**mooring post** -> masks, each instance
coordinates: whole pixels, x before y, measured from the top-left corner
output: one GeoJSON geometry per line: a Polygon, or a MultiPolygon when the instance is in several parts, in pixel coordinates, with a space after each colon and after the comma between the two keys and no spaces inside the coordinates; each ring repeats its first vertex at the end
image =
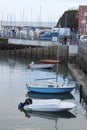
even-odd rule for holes
{"type": "Polygon", "coordinates": [[[80,102],[81,104],[82,94],[82,85],[80,83],[80,102]]]}

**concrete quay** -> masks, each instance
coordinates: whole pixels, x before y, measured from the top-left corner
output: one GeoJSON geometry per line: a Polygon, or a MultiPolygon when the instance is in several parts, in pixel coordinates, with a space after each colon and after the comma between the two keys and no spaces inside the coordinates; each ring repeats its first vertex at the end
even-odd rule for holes
{"type": "Polygon", "coordinates": [[[76,81],[76,84],[80,91],[80,98],[83,98],[85,101],[87,105],[87,75],[82,71],[84,70],[80,69],[78,65],[74,64],[68,64],[68,67],[72,75],[76,81]]]}

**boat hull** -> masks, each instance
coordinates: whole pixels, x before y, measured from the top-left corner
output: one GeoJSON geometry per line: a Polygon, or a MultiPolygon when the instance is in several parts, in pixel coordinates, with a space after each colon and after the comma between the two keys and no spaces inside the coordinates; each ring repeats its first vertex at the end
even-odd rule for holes
{"type": "Polygon", "coordinates": [[[63,111],[67,111],[76,107],[76,104],[69,102],[63,101],[56,99],[44,99],[46,100],[41,99],[39,100],[33,100],[33,103],[27,106],[26,107],[27,110],[34,111],[43,111],[41,112],[45,111],[52,112],[63,111]]]}
{"type": "Polygon", "coordinates": [[[45,88],[39,87],[41,88],[37,87],[27,87],[28,90],[33,92],[44,93],[52,93],[50,94],[55,93],[70,93],[74,88],[75,87],[62,88],[64,87],[60,88],[59,87],[53,88],[51,87],[47,88],[43,87],[45,88]]]}
{"type": "Polygon", "coordinates": [[[33,69],[49,69],[53,68],[54,64],[37,64],[31,65],[33,64],[28,64],[28,68],[33,69]]]}

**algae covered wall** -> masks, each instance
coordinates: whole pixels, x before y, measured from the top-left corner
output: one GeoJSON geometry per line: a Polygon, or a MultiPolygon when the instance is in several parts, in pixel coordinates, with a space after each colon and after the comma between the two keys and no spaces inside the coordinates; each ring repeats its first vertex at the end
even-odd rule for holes
{"type": "Polygon", "coordinates": [[[67,46],[62,46],[56,47],[58,46],[54,46],[52,47],[29,47],[19,48],[21,49],[15,48],[10,50],[4,49],[5,50],[0,50],[0,55],[12,56],[19,57],[27,58],[27,57],[31,59],[31,58],[34,59],[38,59],[36,60],[43,59],[59,59],[64,62],[67,62],[68,56],[68,51],[67,53],[68,49],[67,46]]]}
{"type": "Polygon", "coordinates": [[[81,69],[85,71],[83,72],[86,72],[87,74],[87,43],[81,43],[79,48],[78,55],[78,63],[81,69]]]}

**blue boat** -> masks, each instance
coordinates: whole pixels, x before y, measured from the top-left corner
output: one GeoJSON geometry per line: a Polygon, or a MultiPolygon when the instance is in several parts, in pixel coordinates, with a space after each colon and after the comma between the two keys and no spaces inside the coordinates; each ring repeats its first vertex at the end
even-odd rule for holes
{"type": "MultiPolygon", "coordinates": [[[[58,63],[57,65],[56,80],[56,82],[50,81],[49,82],[40,84],[40,83],[26,84],[27,86],[27,90],[33,92],[41,93],[50,94],[56,94],[69,93],[75,88],[75,84],[71,85],[72,84],[64,84],[57,82],[58,70],[58,63]]],[[[57,56],[57,60],[59,60],[59,48],[57,45],[58,49],[57,47],[58,52],[56,53],[58,53],[57,56]]],[[[54,33],[50,35],[52,36],[58,36],[58,33],[54,34],[54,33]]],[[[50,34],[49,32],[48,34],[50,34]]]]}
{"type": "Polygon", "coordinates": [[[51,83],[46,84],[48,83],[39,84],[41,83],[36,84],[38,83],[34,84],[30,84],[28,85],[27,83],[27,90],[32,92],[43,93],[52,93],[50,94],[55,93],[59,93],[57,94],[64,93],[70,93],[75,87],[75,85],[59,84],[58,82],[49,82],[51,83]]]}

